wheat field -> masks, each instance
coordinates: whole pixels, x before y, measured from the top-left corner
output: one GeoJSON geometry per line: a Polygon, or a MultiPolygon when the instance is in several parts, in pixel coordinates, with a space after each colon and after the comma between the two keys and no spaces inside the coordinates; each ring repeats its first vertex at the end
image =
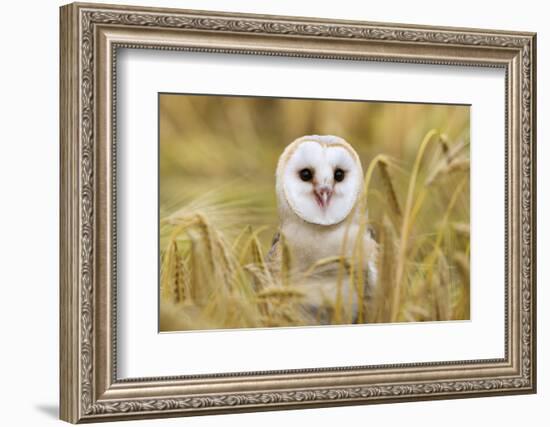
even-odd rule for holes
{"type": "MultiPolygon", "coordinates": [[[[468,106],[366,102],[356,102],[175,95],[160,96],[160,331],[302,326],[326,323],[304,311],[305,296],[300,287],[301,281],[321,270],[325,264],[336,263],[340,272],[337,287],[346,274],[352,283],[361,283],[363,278],[361,249],[356,247],[352,256],[322,260],[304,273],[297,274],[291,269],[292,261],[285,248],[280,264],[275,270],[266,257],[278,225],[274,186],[276,162],[285,145],[304,134],[335,134],[343,137],[353,145],[361,158],[365,172],[365,190],[357,206],[368,219],[364,226],[372,230],[379,247],[377,263],[378,283],[372,296],[358,295],[360,302],[357,323],[413,322],[470,319],[469,244],[470,240],[469,111],[468,106]]],[[[327,302],[332,313],[330,324],[352,323],[351,304],[338,298],[327,302]]]]}

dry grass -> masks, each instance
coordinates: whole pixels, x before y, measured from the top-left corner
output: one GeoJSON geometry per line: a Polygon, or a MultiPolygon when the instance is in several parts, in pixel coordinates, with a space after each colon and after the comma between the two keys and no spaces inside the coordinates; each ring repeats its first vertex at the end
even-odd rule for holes
{"type": "MultiPolygon", "coordinates": [[[[380,248],[378,259],[378,284],[373,295],[363,295],[363,285],[366,273],[363,269],[364,248],[360,245],[354,248],[352,257],[338,256],[320,261],[305,273],[294,273],[284,242],[281,265],[276,268],[268,263],[269,240],[273,230],[272,224],[260,224],[248,205],[217,202],[207,196],[180,208],[164,210],[161,222],[161,294],[161,331],[310,325],[328,322],[320,313],[316,317],[304,308],[308,303],[301,287],[303,280],[322,275],[323,268],[338,268],[338,289],[345,277],[351,282],[360,302],[357,315],[358,323],[401,322],[468,319],[470,315],[469,272],[469,156],[468,143],[461,140],[454,141],[432,129],[420,140],[411,166],[399,164],[388,155],[378,155],[369,163],[365,177],[365,191],[358,207],[366,215],[367,206],[370,220],[361,224],[361,234],[373,228],[380,248]]],[[[335,301],[324,301],[331,314],[329,323],[352,323],[351,301],[344,301],[338,291],[335,301]]]]}

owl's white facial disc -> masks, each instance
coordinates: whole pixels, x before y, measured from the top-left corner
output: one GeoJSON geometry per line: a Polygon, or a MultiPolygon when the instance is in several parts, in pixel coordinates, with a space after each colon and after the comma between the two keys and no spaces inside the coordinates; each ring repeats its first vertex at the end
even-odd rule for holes
{"type": "Polygon", "coordinates": [[[295,146],[288,157],[278,178],[282,180],[282,189],[287,202],[294,213],[307,222],[322,225],[329,225],[336,224],[344,220],[349,214],[356,202],[361,189],[362,179],[362,169],[357,155],[350,145],[340,138],[333,137],[329,140],[324,137],[313,136],[309,139],[305,137],[296,141],[295,146]]]}

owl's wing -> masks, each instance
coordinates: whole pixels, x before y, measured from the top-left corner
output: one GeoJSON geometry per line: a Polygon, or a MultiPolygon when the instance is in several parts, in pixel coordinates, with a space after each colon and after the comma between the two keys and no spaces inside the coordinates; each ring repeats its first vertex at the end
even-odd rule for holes
{"type": "Polygon", "coordinates": [[[368,255],[366,260],[367,268],[367,272],[365,286],[365,295],[372,296],[372,293],[377,286],[378,280],[377,260],[378,254],[378,244],[376,240],[376,231],[370,224],[366,229],[364,238],[365,250],[368,255]]]}

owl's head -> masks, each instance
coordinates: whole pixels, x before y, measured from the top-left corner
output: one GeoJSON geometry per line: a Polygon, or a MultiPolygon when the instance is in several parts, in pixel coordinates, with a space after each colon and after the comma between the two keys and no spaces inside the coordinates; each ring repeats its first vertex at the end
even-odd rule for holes
{"type": "Polygon", "coordinates": [[[362,188],[363,180],[362,166],[359,157],[350,144],[340,137],[328,135],[312,135],[299,138],[286,147],[279,159],[276,175],[276,188],[279,207],[282,215],[294,214],[306,222],[321,225],[332,225],[343,221],[350,213],[357,201],[362,188]]]}

